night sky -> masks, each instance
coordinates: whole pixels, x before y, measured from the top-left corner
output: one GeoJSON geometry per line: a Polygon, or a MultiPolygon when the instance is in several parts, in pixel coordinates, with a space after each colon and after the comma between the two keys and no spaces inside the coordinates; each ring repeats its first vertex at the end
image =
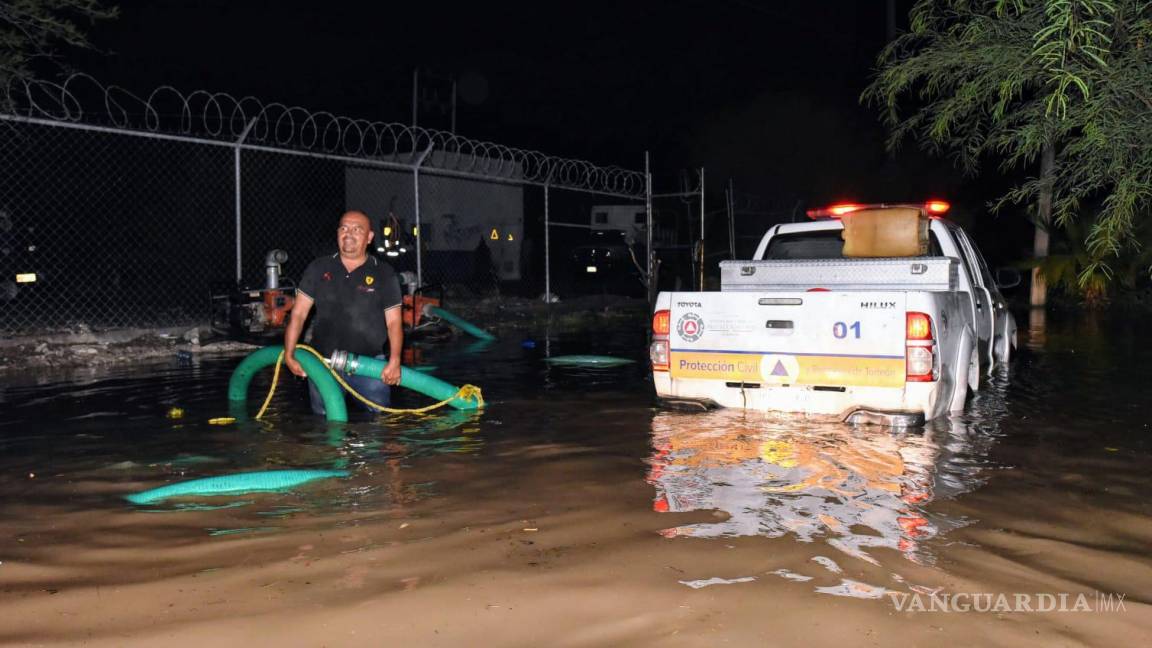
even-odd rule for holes
{"type": "MultiPolygon", "coordinates": [[[[926,160],[909,145],[895,160],[883,150],[884,132],[875,113],[857,102],[887,35],[885,3],[879,0],[676,0],[644,2],[357,3],[286,0],[120,0],[120,18],[97,25],[89,34],[98,51],[67,56],[73,67],[141,94],[165,83],[186,90],[201,88],[376,120],[411,122],[412,72],[419,65],[427,98],[420,111],[419,124],[447,130],[448,77],[458,80],[457,133],[470,137],[636,169],[642,168],[644,150],[653,152],[654,170],[671,180],[681,168],[704,166],[717,184],[732,179],[738,188],[771,201],[902,200],[944,195],[978,213],[991,194],[986,187],[966,181],[944,160],[926,160]]],[[[897,26],[905,26],[909,1],[897,1],[897,26]]]]}

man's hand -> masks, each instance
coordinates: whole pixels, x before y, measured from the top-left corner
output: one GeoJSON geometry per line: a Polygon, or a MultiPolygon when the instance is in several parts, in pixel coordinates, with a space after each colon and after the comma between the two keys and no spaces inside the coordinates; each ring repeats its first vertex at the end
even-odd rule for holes
{"type": "Polygon", "coordinates": [[[295,349],[309,312],[313,304],[312,298],[297,290],[294,306],[291,311],[289,322],[285,330],[284,341],[284,363],[293,374],[299,377],[306,377],[306,373],[294,357],[295,349]]]}
{"type": "Polygon", "coordinates": [[[389,385],[399,385],[401,378],[401,365],[399,360],[393,357],[386,366],[381,375],[381,380],[389,385]]]}
{"type": "Polygon", "coordinates": [[[285,354],[284,363],[293,374],[304,379],[307,375],[299,362],[293,357],[285,354]]]}

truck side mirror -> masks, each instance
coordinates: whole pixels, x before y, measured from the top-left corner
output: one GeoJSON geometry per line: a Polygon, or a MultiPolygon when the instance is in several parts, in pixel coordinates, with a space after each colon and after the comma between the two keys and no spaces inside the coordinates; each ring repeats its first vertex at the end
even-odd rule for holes
{"type": "Polygon", "coordinates": [[[1021,284],[1021,275],[1018,269],[1012,268],[998,268],[995,273],[995,280],[998,287],[1002,289],[1009,289],[1021,284]]]}

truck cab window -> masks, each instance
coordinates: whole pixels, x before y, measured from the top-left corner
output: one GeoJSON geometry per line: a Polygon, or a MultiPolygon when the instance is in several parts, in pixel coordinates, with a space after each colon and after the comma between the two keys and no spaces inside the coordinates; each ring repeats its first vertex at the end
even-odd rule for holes
{"type": "Polygon", "coordinates": [[[991,290],[995,288],[997,284],[980,250],[966,233],[962,232],[972,252],[979,270],[980,275],[985,286],[991,290]]]}
{"type": "MultiPolygon", "coordinates": [[[[827,259],[836,259],[843,258],[843,242],[840,229],[825,230],[775,235],[771,240],[764,256],[764,260],[827,259]]],[[[928,256],[944,256],[936,236],[933,231],[930,235],[928,256]]]]}

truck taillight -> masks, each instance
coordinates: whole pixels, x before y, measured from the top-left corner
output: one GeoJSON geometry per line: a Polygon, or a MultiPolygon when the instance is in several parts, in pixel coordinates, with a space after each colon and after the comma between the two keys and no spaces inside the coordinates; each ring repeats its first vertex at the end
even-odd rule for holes
{"type": "Polygon", "coordinates": [[[669,371],[669,351],[667,339],[654,339],[650,346],[650,357],[654,371],[669,371]]]}
{"type": "Polygon", "coordinates": [[[650,348],[650,355],[653,371],[669,371],[669,346],[668,337],[670,330],[670,310],[659,310],[653,315],[652,324],[653,339],[650,348]]]}
{"type": "Polygon", "coordinates": [[[667,336],[670,331],[670,310],[659,310],[653,315],[652,324],[652,330],[655,335],[660,335],[667,336]]]}
{"type": "Polygon", "coordinates": [[[906,317],[906,340],[932,340],[931,321],[930,317],[926,314],[917,312],[907,312],[906,317]]]}
{"type": "Polygon", "coordinates": [[[931,317],[925,313],[915,312],[906,312],[906,382],[929,382],[936,380],[935,369],[935,343],[931,317]]]}

